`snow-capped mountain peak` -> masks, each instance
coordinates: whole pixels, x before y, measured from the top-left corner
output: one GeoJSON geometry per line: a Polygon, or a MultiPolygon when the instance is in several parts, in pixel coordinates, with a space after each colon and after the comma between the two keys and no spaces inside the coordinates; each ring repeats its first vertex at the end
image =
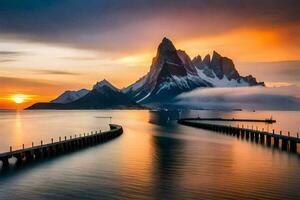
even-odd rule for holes
{"type": "Polygon", "coordinates": [[[54,103],[59,103],[64,104],[72,102],[77,100],[81,98],[90,92],[88,91],[90,90],[84,89],[80,89],[82,90],[74,91],[69,91],[71,90],[66,91],[58,97],[50,102],[54,103]]]}
{"type": "Polygon", "coordinates": [[[236,87],[243,86],[264,85],[264,83],[258,83],[254,77],[250,76],[245,76],[247,77],[240,76],[234,65],[233,61],[229,58],[222,56],[214,50],[212,57],[208,54],[202,59],[200,55],[191,60],[184,50],[177,50],[170,39],[164,38],[158,47],[156,57],[154,57],[148,73],[142,78],[135,83],[122,90],[125,93],[132,96],[138,103],[146,103],[168,101],[183,92],[187,92],[200,87],[236,87]]]}

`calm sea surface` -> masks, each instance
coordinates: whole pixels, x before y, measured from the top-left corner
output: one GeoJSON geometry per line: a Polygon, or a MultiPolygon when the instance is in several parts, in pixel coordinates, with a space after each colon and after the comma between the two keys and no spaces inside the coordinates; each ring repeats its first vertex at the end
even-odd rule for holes
{"type": "MultiPolygon", "coordinates": [[[[112,116],[112,123],[123,124],[124,134],[110,142],[51,159],[33,163],[0,173],[0,200],[11,199],[51,199],[63,200],[76,199],[210,199],[300,199],[300,154],[291,154],[283,151],[233,137],[199,129],[177,125],[175,121],[167,124],[157,124],[152,122],[154,117],[149,111],[22,111],[18,112],[8,111],[0,111],[0,152],[8,151],[11,145],[15,150],[23,145],[40,144],[42,139],[44,143],[66,136],[77,135],[97,130],[107,130],[110,119],[101,117],[112,116]]],[[[260,129],[290,132],[295,135],[300,131],[300,112],[271,112],[267,111],[255,112],[238,111],[234,112],[195,111],[182,114],[187,116],[245,118],[259,118],[263,119],[272,117],[278,121],[274,125],[243,123],[244,126],[256,126],[260,129]]]]}

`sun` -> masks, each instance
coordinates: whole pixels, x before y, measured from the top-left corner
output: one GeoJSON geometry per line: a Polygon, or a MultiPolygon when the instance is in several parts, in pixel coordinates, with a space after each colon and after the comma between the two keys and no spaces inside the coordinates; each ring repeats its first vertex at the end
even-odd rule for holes
{"type": "Polygon", "coordinates": [[[12,99],[16,104],[20,104],[24,102],[25,100],[25,95],[18,94],[13,96],[12,95],[12,99]]]}

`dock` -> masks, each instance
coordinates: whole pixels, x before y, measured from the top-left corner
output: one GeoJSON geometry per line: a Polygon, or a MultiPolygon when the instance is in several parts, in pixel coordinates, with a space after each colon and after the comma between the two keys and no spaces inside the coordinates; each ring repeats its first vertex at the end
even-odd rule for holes
{"type": "Polygon", "coordinates": [[[281,133],[275,133],[275,130],[272,131],[272,133],[269,132],[251,129],[237,126],[237,127],[232,126],[228,125],[223,125],[207,123],[200,121],[195,120],[198,118],[184,118],[186,119],[182,119],[178,120],[178,123],[182,125],[209,130],[220,133],[233,136],[244,139],[259,142],[262,144],[266,144],[265,143],[269,146],[273,145],[274,147],[278,148],[281,146],[282,150],[297,153],[297,147],[300,142],[299,134],[298,133],[296,137],[291,136],[289,132],[288,135],[283,135],[281,131],[279,132],[281,133]]]}
{"type": "Polygon", "coordinates": [[[5,152],[0,154],[0,161],[2,161],[2,167],[6,168],[9,166],[9,162],[10,158],[16,158],[18,163],[29,161],[38,160],[52,156],[51,157],[65,153],[85,148],[86,147],[99,144],[113,139],[119,136],[124,132],[122,126],[114,124],[109,124],[110,130],[105,132],[97,131],[86,134],[80,134],[77,138],[76,135],[72,139],[71,135],[69,139],[65,136],[63,140],[60,136],[58,141],[54,143],[53,138],[51,143],[45,144],[41,141],[41,145],[34,146],[32,143],[32,147],[28,148],[24,148],[24,144],[22,149],[14,150],[10,147],[10,152],[5,152]]]}
{"type": "Polygon", "coordinates": [[[200,121],[229,121],[246,122],[254,122],[271,123],[276,123],[276,120],[270,119],[272,118],[268,119],[262,119],[264,120],[258,119],[244,119],[228,118],[203,118],[197,117],[199,118],[185,118],[185,120],[190,120],[195,121],[193,120],[200,121]]]}

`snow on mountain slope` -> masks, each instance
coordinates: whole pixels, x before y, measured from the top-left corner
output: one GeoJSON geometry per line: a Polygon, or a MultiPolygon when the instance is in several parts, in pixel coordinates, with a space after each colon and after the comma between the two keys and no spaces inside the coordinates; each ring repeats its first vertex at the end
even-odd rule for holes
{"type": "Polygon", "coordinates": [[[53,103],[59,103],[64,104],[72,102],[77,100],[81,98],[86,95],[89,91],[90,90],[84,89],[80,89],[82,90],[74,91],[66,91],[58,97],[50,102],[53,103]]]}
{"type": "Polygon", "coordinates": [[[122,92],[127,93],[135,92],[136,91],[142,87],[145,83],[147,80],[148,74],[147,74],[131,85],[123,89],[122,88],[122,92]]]}

